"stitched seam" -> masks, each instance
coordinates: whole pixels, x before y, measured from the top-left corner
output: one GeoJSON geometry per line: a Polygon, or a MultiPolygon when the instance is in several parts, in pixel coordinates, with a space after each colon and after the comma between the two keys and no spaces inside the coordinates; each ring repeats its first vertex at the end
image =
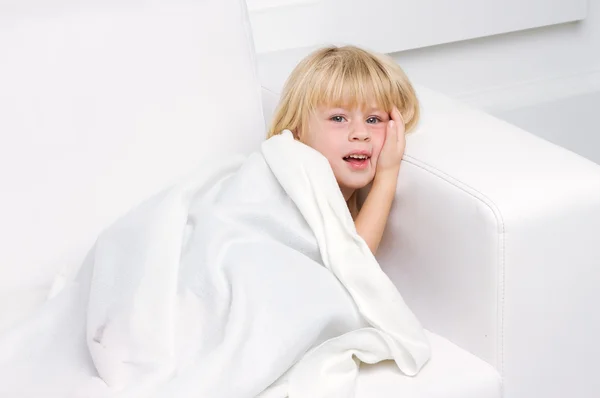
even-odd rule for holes
{"type": "Polygon", "coordinates": [[[264,117],[264,108],[262,100],[262,95],[260,79],[258,68],[258,55],[257,57],[254,38],[254,34],[250,20],[249,12],[246,0],[238,0],[238,9],[240,13],[239,17],[244,31],[244,38],[247,43],[246,52],[251,62],[252,74],[255,82],[257,82],[255,89],[259,99],[259,109],[262,120],[265,128],[267,123],[264,117]]]}
{"type": "MultiPolygon", "coordinates": [[[[495,217],[498,227],[498,246],[500,250],[499,257],[498,282],[499,284],[497,297],[498,301],[496,318],[498,323],[497,329],[498,337],[498,341],[496,345],[498,357],[496,360],[501,379],[504,379],[504,314],[505,292],[505,276],[506,244],[505,224],[501,213],[494,201],[478,190],[469,185],[431,165],[405,154],[403,160],[445,181],[466,193],[485,204],[491,210],[495,217]]],[[[500,388],[504,389],[504,383],[502,383],[500,388]]]]}

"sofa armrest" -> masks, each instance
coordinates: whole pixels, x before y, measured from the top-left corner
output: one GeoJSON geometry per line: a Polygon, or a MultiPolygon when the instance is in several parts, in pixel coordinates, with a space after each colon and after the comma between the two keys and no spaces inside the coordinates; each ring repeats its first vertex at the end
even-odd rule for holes
{"type": "Polygon", "coordinates": [[[600,352],[600,312],[596,307],[600,297],[600,166],[493,117],[421,87],[417,87],[423,110],[421,123],[413,135],[409,135],[398,184],[398,192],[378,255],[380,263],[426,328],[445,337],[495,366],[504,378],[506,396],[591,397],[598,389],[594,360],[600,352]]]}
{"type": "MultiPolygon", "coordinates": [[[[600,312],[596,308],[600,293],[600,166],[577,155],[504,122],[423,87],[416,86],[422,107],[422,120],[414,134],[408,136],[407,148],[400,174],[397,195],[377,257],[382,267],[398,287],[405,300],[427,329],[443,336],[491,364],[502,374],[506,397],[592,397],[599,390],[594,361],[600,351],[600,312]]],[[[263,103],[266,121],[270,119],[279,97],[275,90],[263,89],[263,103]]]]}

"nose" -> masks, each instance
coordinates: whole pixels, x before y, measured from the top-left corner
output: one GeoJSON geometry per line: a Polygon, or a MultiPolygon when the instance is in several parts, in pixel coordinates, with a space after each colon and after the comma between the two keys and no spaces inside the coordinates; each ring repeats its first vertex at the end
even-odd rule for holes
{"type": "Polygon", "coordinates": [[[371,136],[370,132],[368,128],[364,123],[360,122],[354,122],[351,127],[349,138],[352,141],[370,141],[371,136]]]}

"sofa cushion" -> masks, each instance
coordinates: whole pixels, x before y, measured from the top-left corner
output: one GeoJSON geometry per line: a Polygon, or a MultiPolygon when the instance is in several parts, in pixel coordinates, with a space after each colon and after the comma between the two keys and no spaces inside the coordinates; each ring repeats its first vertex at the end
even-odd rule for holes
{"type": "Polygon", "coordinates": [[[372,365],[361,364],[357,385],[356,398],[452,398],[502,398],[502,384],[500,376],[496,370],[490,365],[438,335],[428,333],[432,349],[432,357],[430,361],[417,376],[411,378],[403,375],[391,360],[372,365]]]}

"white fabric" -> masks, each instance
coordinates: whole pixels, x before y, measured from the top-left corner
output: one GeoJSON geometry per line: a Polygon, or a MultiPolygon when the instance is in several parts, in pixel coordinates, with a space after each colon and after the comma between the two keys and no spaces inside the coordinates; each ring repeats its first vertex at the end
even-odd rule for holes
{"type": "Polygon", "coordinates": [[[24,290],[47,291],[53,277],[64,267],[75,270],[100,230],[140,200],[198,166],[207,152],[248,154],[258,149],[265,135],[251,31],[244,0],[100,0],[72,1],[19,0],[0,3],[0,203],[0,242],[11,242],[0,246],[0,329],[8,326],[38,304],[39,300],[19,301],[24,290]]]}
{"type": "Polygon", "coordinates": [[[222,398],[265,397],[317,398],[353,396],[358,367],[353,356],[369,364],[392,358],[404,375],[416,375],[430,358],[430,348],[423,329],[354,228],[354,224],[326,159],[313,149],[296,141],[288,131],[263,143],[262,151],[247,158],[210,162],[187,179],[145,201],[102,233],[75,283],[69,284],[35,316],[0,341],[0,374],[7,379],[0,384],[0,395],[53,391],[64,397],[96,396],[107,397],[179,397],[194,396],[222,398]]]}

